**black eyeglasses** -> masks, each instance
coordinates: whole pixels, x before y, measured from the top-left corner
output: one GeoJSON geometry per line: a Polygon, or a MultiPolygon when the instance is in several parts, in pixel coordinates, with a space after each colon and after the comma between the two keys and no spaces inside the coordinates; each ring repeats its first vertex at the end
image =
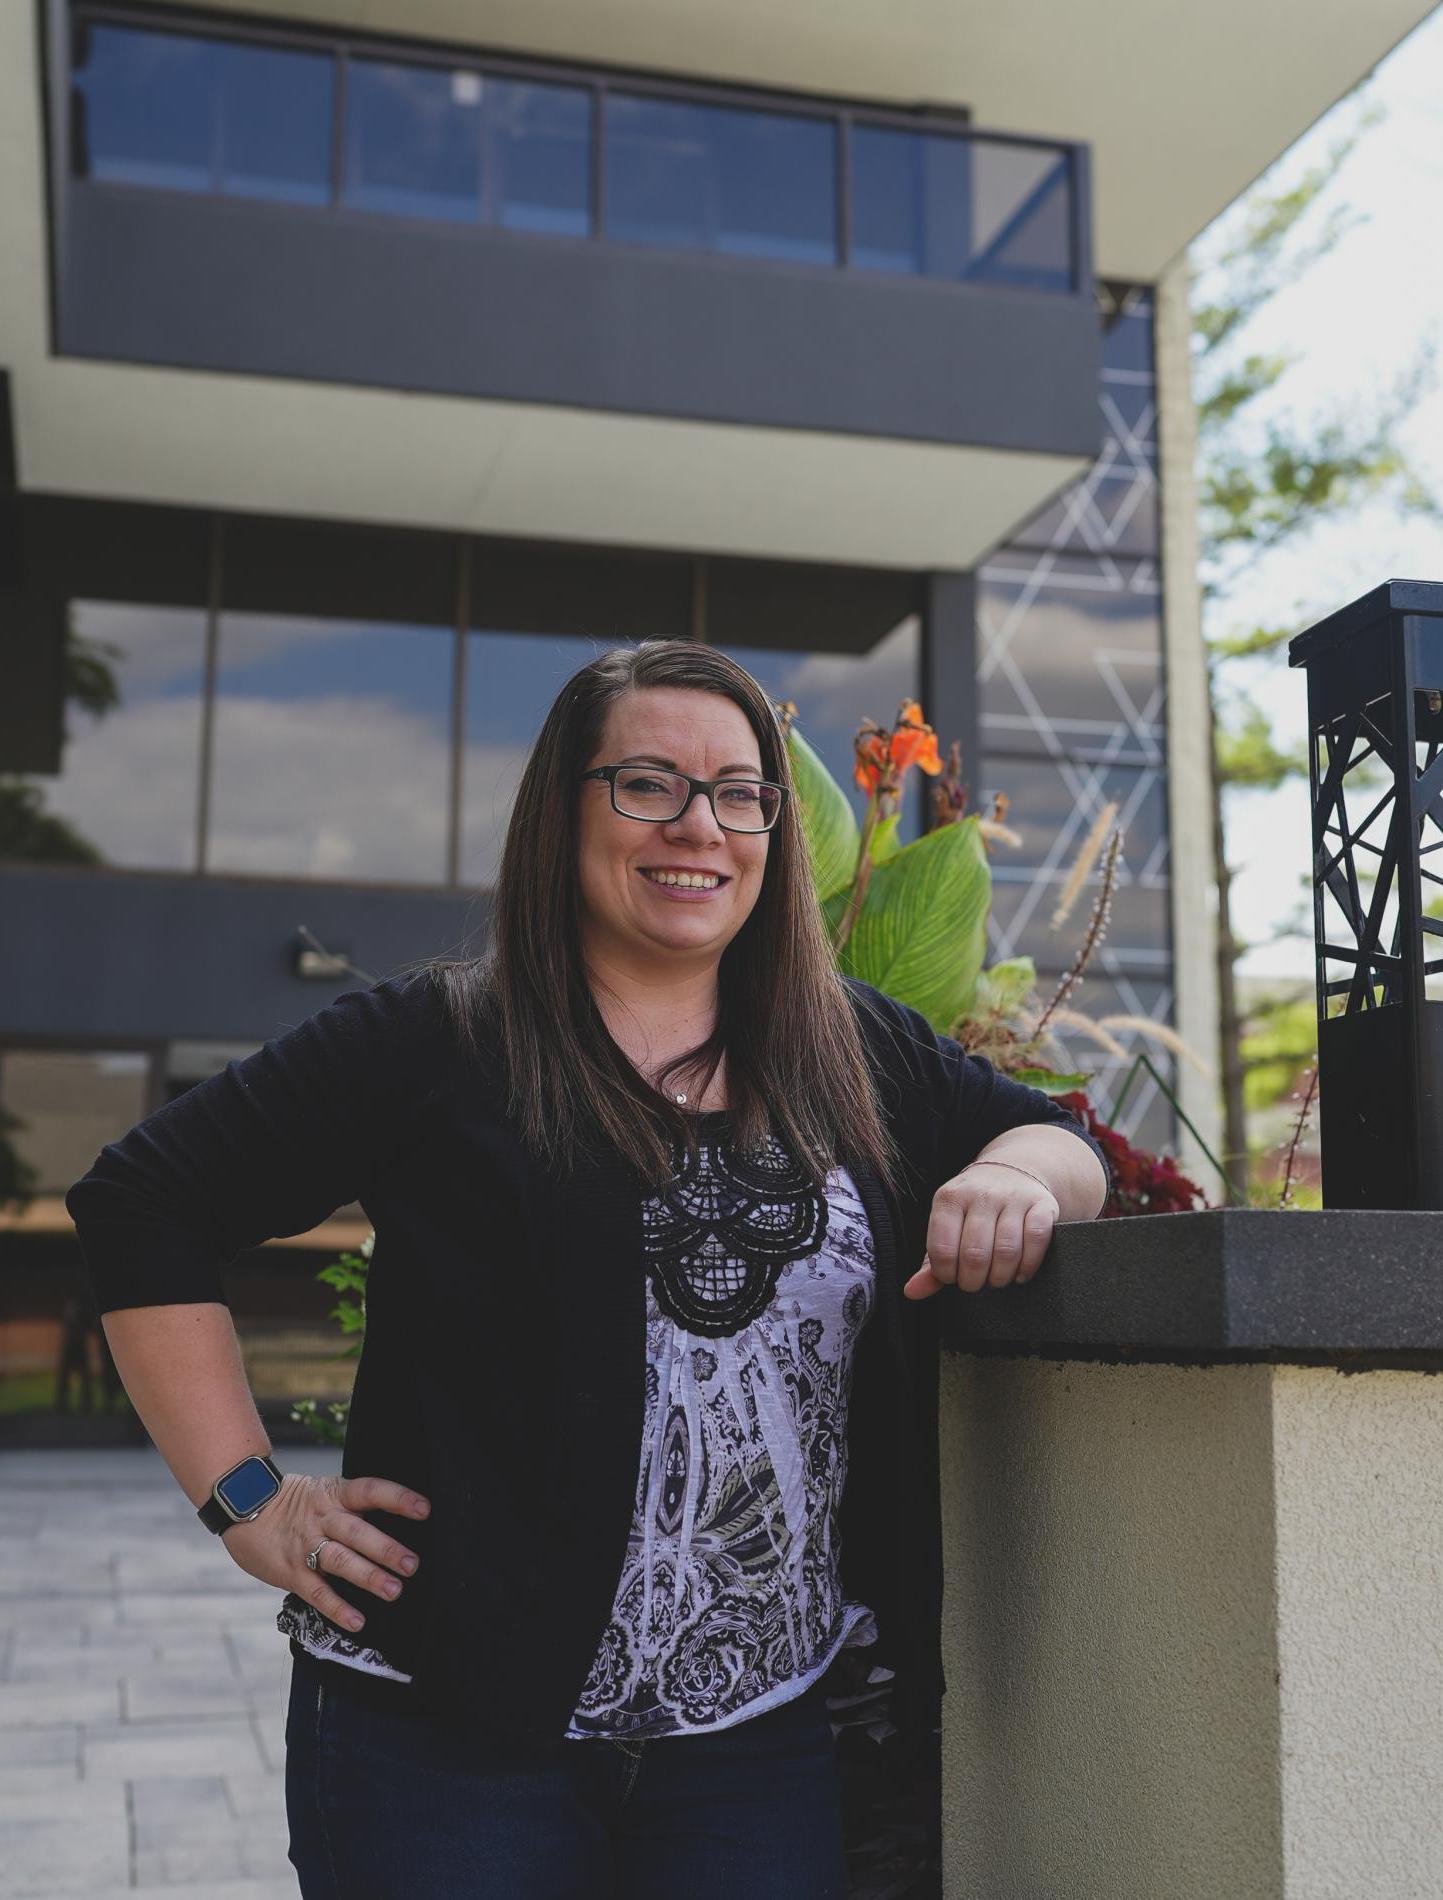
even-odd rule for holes
{"type": "Polygon", "coordinates": [[[609,783],[612,807],[619,814],[645,822],[664,823],[678,819],[698,794],[706,796],[718,826],[733,832],[750,833],[765,832],[775,825],[788,795],[786,787],[751,778],[726,778],[708,781],[646,765],[612,765],[593,769],[581,774],[583,780],[601,780],[609,783]]]}

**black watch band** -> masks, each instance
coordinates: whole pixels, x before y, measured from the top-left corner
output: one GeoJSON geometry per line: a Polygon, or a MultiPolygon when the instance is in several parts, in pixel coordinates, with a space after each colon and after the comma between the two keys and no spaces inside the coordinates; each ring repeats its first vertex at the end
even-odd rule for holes
{"type": "Polygon", "coordinates": [[[212,1487],[212,1493],[196,1514],[208,1530],[219,1534],[236,1523],[250,1521],[276,1496],[281,1486],[282,1474],[268,1455],[253,1455],[241,1461],[221,1476],[212,1487]]]}

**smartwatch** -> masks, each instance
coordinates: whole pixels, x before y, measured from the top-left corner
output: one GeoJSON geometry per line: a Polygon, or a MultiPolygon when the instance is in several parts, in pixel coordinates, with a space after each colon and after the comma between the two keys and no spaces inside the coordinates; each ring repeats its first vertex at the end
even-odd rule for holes
{"type": "Polygon", "coordinates": [[[212,1532],[219,1534],[239,1522],[250,1521],[276,1496],[281,1487],[281,1474],[268,1455],[252,1455],[239,1462],[214,1483],[210,1498],[198,1509],[199,1520],[212,1532]]]}

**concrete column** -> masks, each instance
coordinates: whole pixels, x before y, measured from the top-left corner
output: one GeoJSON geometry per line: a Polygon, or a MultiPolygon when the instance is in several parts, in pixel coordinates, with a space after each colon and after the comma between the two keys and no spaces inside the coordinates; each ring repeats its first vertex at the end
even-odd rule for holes
{"type": "Polygon", "coordinates": [[[947,1578],[943,1755],[944,1894],[957,1900],[1418,1900],[1443,1893],[1443,1636],[1439,1619],[1443,1526],[1436,1475],[1443,1458],[1443,1382],[1427,1373],[1242,1364],[1191,1367],[948,1356],[943,1372],[942,1445],[947,1578]]]}
{"type": "MultiPolygon", "coordinates": [[[[1218,1023],[1216,958],[1217,900],[1213,874],[1207,722],[1203,716],[1207,691],[1198,574],[1197,426],[1191,375],[1189,276],[1185,254],[1166,272],[1155,287],[1155,347],[1158,413],[1162,606],[1167,697],[1166,712],[1174,975],[1176,984],[1175,1021],[1179,1033],[1214,1069],[1213,1077],[1202,1077],[1188,1062],[1179,1063],[1178,1090],[1183,1107],[1216,1153],[1221,1143],[1221,1120],[1217,1081],[1218,1023]]],[[[1221,1185],[1186,1129],[1179,1127],[1180,1163],[1216,1197],[1221,1185]]]]}

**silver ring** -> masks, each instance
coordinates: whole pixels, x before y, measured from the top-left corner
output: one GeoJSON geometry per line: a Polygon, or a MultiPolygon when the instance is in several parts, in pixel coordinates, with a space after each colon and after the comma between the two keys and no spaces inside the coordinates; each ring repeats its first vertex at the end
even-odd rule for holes
{"type": "Polygon", "coordinates": [[[307,1556],[305,1560],[308,1568],[314,1572],[319,1570],[319,1553],[326,1543],[333,1541],[328,1538],[323,1538],[320,1542],[307,1556]]]}

